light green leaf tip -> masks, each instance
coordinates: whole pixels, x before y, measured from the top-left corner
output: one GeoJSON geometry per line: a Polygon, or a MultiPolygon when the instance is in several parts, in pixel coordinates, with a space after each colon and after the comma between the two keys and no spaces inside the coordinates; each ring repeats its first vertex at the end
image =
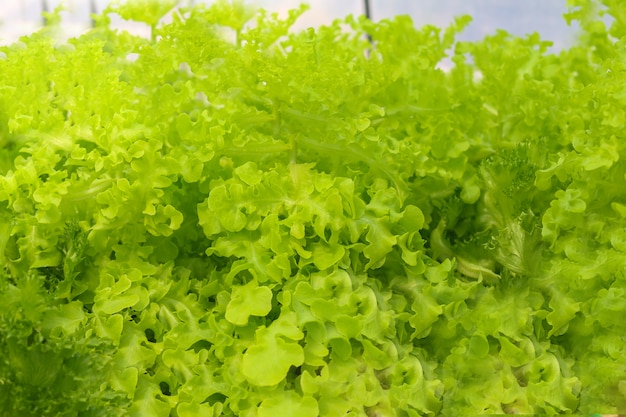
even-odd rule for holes
{"type": "Polygon", "coordinates": [[[259,287],[256,281],[252,281],[243,286],[235,286],[232,291],[231,299],[226,308],[225,318],[233,324],[240,326],[246,325],[250,316],[258,316],[262,317],[266,315],[270,312],[272,305],[272,299],[273,295],[271,289],[265,286],[259,287]]]}

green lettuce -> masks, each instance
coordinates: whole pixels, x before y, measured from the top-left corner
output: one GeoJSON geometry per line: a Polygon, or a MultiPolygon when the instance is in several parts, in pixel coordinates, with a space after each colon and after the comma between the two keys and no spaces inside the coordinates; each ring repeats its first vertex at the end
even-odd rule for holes
{"type": "Polygon", "coordinates": [[[198,416],[442,416],[513,413],[551,415],[625,412],[626,408],[626,197],[623,134],[626,18],[618,1],[571,0],[565,18],[583,28],[575,46],[557,52],[537,34],[517,38],[502,30],[473,43],[455,40],[472,18],[459,16],[449,28],[416,27],[406,15],[376,23],[353,16],[301,32],[289,29],[307,7],[292,10],[284,19],[237,1],[178,9],[178,1],[116,2],[95,18],[95,29],[64,42],[54,37],[61,15],[49,14],[47,27],[0,50],[0,415],[177,417],[198,416]],[[150,40],[111,27],[112,14],[149,26],[150,40]]]}

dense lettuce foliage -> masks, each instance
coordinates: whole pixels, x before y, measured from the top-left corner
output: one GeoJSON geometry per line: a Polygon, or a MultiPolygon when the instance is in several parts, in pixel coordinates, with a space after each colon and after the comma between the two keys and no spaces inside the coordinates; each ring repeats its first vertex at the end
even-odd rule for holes
{"type": "Polygon", "coordinates": [[[289,28],[305,8],[293,11],[286,19],[225,2],[173,12],[171,23],[159,23],[177,2],[144,1],[110,7],[88,33],[63,43],[54,40],[56,18],[44,29],[0,51],[0,416],[134,416],[138,417],[253,416],[451,416],[500,413],[559,414],[626,411],[626,159],[624,128],[626,117],[626,18],[618,0],[572,0],[568,19],[578,21],[583,29],[579,44],[555,54],[537,34],[520,39],[500,31],[477,43],[454,41],[470,18],[460,18],[446,31],[432,26],[416,29],[408,16],[375,23],[353,16],[316,29],[289,34],[289,28]],[[110,28],[109,13],[150,25],[151,40],[110,28]],[[608,29],[598,12],[609,10],[612,24],[608,29]],[[449,55],[451,69],[439,69],[449,55]]]}

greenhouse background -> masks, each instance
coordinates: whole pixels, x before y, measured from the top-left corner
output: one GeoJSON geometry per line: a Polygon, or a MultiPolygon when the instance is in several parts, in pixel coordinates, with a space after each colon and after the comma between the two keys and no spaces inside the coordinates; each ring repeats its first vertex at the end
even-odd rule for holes
{"type": "MultiPolygon", "coordinates": [[[[566,0],[528,0],[524,2],[512,0],[369,0],[372,20],[379,20],[402,14],[410,15],[416,26],[431,24],[444,27],[451,23],[456,16],[468,14],[474,18],[473,22],[460,38],[467,40],[476,40],[499,29],[504,29],[516,35],[524,35],[538,31],[544,39],[554,42],[554,48],[558,50],[569,45],[575,40],[576,28],[567,26],[562,16],[567,11],[566,0]]],[[[62,14],[64,23],[65,36],[75,36],[88,29],[91,22],[90,15],[93,11],[100,12],[109,4],[111,0],[15,0],[1,2],[0,7],[0,44],[9,44],[18,40],[20,36],[31,33],[41,26],[43,20],[41,12],[54,10],[61,3],[65,5],[65,10],[62,14]]],[[[297,23],[295,29],[300,29],[329,23],[333,20],[351,14],[357,15],[364,14],[364,0],[313,0],[308,2],[310,9],[297,23]]],[[[281,13],[298,6],[303,0],[247,0],[248,4],[281,13]]],[[[148,33],[148,29],[139,25],[133,25],[121,20],[114,21],[115,26],[139,34],[148,33]]],[[[204,3],[209,4],[214,0],[179,0],[182,6],[204,3]]]]}

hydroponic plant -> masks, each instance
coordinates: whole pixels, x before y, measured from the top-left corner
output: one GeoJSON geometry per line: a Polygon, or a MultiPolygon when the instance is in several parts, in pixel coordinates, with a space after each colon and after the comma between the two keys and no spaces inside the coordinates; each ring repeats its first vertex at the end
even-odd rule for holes
{"type": "Polygon", "coordinates": [[[577,45],[556,53],[536,34],[520,38],[501,31],[475,43],[454,40],[471,19],[463,16],[445,31],[431,25],[417,29],[405,15],[376,23],[353,16],[316,29],[289,32],[304,6],[283,19],[235,1],[172,11],[177,2],[145,0],[109,6],[85,35],[62,42],[55,35],[60,15],[50,13],[48,26],[0,51],[0,416],[272,417],[445,416],[504,413],[555,414],[626,411],[626,139],[626,14],[618,0],[572,0],[567,18],[583,30],[577,45]],[[110,27],[111,12],[151,27],[150,40],[110,27]],[[439,68],[447,56],[452,67],[439,68]]]}

